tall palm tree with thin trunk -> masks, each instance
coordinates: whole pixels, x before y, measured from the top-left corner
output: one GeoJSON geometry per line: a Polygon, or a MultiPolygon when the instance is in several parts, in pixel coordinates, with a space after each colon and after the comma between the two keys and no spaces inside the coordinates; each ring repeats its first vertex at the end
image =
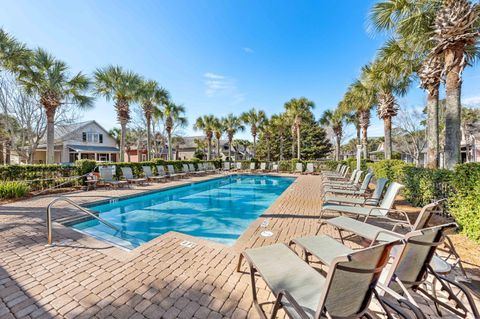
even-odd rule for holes
{"type": "Polygon", "coordinates": [[[211,115],[205,115],[198,118],[197,119],[194,125],[194,129],[197,130],[202,130],[204,133],[206,137],[207,141],[207,160],[211,160],[211,154],[213,133],[215,129],[216,120],[215,116],[211,115]]]}
{"type": "Polygon", "coordinates": [[[267,150],[267,159],[266,157],[267,162],[271,162],[271,142],[274,132],[274,127],[272,124],[271,120],[267,119],[264,123],[261,129],[261,133],[263,137],[266,142],[267,150]]]}
{"type": "Polygon", "coordinates": [[[444,0],[442,6],[441,10],[437,13],[434,25],[434,36],[435,46],[432,51],[434,56],[444,58],[444,64],[443,73],[445,80],[446,96],[445,151],[445,167],[452,170],[456,164],[460,162],[461,124],[461,97],[462,75],[465,66],[468,65],[470,58],[478,52],[476,45],[480,35],[479,28],[480,9],[480,4],[474,4],[467,0],[444,0]]]}
{"type": "Polygon", "coordinates": [[[266,120],[266,116],[265,112],[261,110],[257,110],[253,107],[252,109],[242,114],[241,117],[242,120],[245,124],[250,126],[253,140],[253,156],[255,159],[256,153],[256,139],[258,132],[258,131],[266,120]]]}
{"type": "Polygon", "coordinates": [[[216,157],[219,158],[221,157],[220,146],[221,138],[225,130],[223,124],[223,123],[220,118],[215,118],[213,133],[216,139],[216,157]]]}
{"type": "Polygon", "coordinates": [[[384,145],[385,159],[392,159],[392,118],[396,116],[398,111],[398,104],[395,95],[402,96],[406,94],[411,81],[409,69],[406,70],[405,66],[399,61],[393,63],[388,59],[381,55],[374,63],[364,69],[365,75],[368,77],[369,85],[375,87],[377,92],[377,111],[379,118],[384,121],[384,136],[385,140],[384,145]]]}
{"type": "Polygon", "coordinates": [[[232,148],[232,144],[234,137],[234,135],[238,132],[242,132],[246,129],[245,128],[240,118],[230,113],[225,117],[221,120],[223,124],[223,126],[227,134],[227,136],[229,144],[229,151],[228,155],[230,162],[232,159],[231,152],[232,148]]]}
{"type": "Polygon", "coordinates": [[[272,115],[270,121],[272,127],[278,132],[280,140],[279,141],[279,158],[280,160],[284,160],[284,151],[285,135],[289,127],[288,121],[285,114],[281,114],[279,115],[272,115]]]}
{"type": "Polygon", "coordinates": [[[343,136],[343,129],[345,118],[345,114],[343,110],[339,107],[333,111],[329,110],[325,111],[319,121],[321,125],[330,127],[332,130],[335,136],[336,147],[335,150],[335,158],[337,161],[340,160],[341,140],[343,136]]]}
{"type": "Polygon", "coordinates": [[[301,160],[301,130],[302,122],[306,114],[311,111],[314,107],[314,102],[309,100],[304,97],[298,99],[294,98],[287,102],[286,102],[284,106],[286,110],[287,114],[289,114],[293,120],[293,124],[295,128],[296,137],[297,141],[297,159],[301,160]]]}
{"type": "Polygon", "coordinates": [[[54,127],[55,117],[58,109],[64,105],[69,104],[77,105],[82,108],[88,108],[93,106],[93,99],[87,93],[91,83],[88,77],[80,72],[72,76],[66,63],[57,59],[44,50],[39,48],[32,53],[27,64],[21,67],[18,71],[18,80],[24,88],[27,94],[38,96],[46,114],[47,122],[47,143],[46,162],[50,164],[55,162],[54,151],[54,127]]]}
{"type": "Polygon", "coordinates": [[[187,119],[185,116],[185,109],[183,105],[178,105],[172,102],[167,102],[162,109],[156,109],[154,116],[156,119],[161,120],[164,124],[167,135],[168,147],[168,160],[173,160],[172,153],[173,144],[172,141],[172,135],[176,128],[181,127],[185,127],[188,123],[187,119]]]}
{"type": "Polygon", "coordinates": [[[131,71],[125,70],[120,66],[115,66],[111,65],[104,68],[97,69],[94,73],[95,83],[95,94],[104,97],[108,101],[113,100],[117,115],[117,119],[119,122],[121,127],[120,150],[120,161],[124,161],[125,143],[127,129],[127,125],[130,120],[130,104],[137,101],[139,97],[139,92],[142,82],[142,78],[137,74],[131,71]]]}
{"type": "Polygon", "coordinates": [[[152,80],[143,81],[140,87],[139,92],[139,101],[145,117],[147,128],[147,142],[146,146],[147,152],[147,160],[151,160],[151,145],[152,143],[151,138],[152,134],[151,130],[152,122],[152,118],[156,108],[160,107],[168,103],[169,95],[168,91],[160,87],[156,81],[152,80]]]}

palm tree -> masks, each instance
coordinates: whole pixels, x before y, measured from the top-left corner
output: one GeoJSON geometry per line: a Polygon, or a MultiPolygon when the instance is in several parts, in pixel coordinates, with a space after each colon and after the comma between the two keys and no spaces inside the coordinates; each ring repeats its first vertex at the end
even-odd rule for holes
{"type": "Polygon", "coordinates": [[[163,121],[167,135],[168,145],[168,160],[173,160],[172,153],[172,135],[176,128],[181,127],[185,127],[188,123],[187,119],[184,115],[185,113],[185,109],[183,105],[178,105],[172,102],[167,102],[164,106],[163,110],[157,109],[154,114],[157,119],[163,121]]]}
{"type": "Polygon", "coordinates": [[[120,151],[120,161],[124,161],[125,138],[126,138],[127,125],[130,119],[130,104],[137,101],[139,96],[139,90],[143,79],[137,74],[131,71],[127,71],[119,66],[111,66],[113,65],[98,69],[94,72],[95,84],[95,94],[102,96],[108,101],[113,100],[115,104],[115,108],[117,113],[117,118],[121,126],[120,151]]]}
{"type": "Polygon", "coordinates": [[[115,140],[117,146],[121,145],[120,144],[121,134],[121,130],[118,128],[117,127],[110,129],[108,132],[111,137],[115,140]]]}
{"type": "Polygon", "coordinates": [[[441,57],[429,54],[434,45],[432,36],[435,17],[441,6],[441,1],[415,1],[393,0],[385,0],[375,4],[372,10],[371,15],[372,26],[378,31],[394,31],[403,43],[408,44],[411,52],[410,54],[414,56],[418,63],[414,70],[417,73],[421,83],[421,87],[427,92],[427,128],[426,132],[427,144],[427,167],[432,168],[438,167],[440,149],[439,142],[439,92],[443,62],[441,57]]]}
{"type": "Polygon", "coordinates": [[[174,146],[175,144],[175,160],[179,160],[179,152],[180,144],[183,143],[184,143],[184,141],[183,137],[179,136],[176,136],[172,137],[172,142],[174,146]]]}
{"type": "Polygon", "coordinates": [[[270,121],[271,126],[275,129],[274,130],[278,132],[280,140],[279,141],[279,158],[280,160],[284,160],[284,149],[285,135],[290,126],[287,119],[285,114],[280,114],[282,115],[272,115],[270,121]]]}
{"type": "Polygon", "coordinates": [[[168,91],[163,88],[159,87],[158,83],[152,79],[147,81],[142,81],[142,83],[139,92],[139,101],[145,116],[147,127],[147,142],[146,146],[147,152],[147,160],[150,160],[151,156],[151,134],[152,117],[155,109],[163,105],[167,104],[169,97],[168,91]]]}
{"type": "MultiPolygon", "coordinates": [[[[344,101],[350,111],[355,111],[358,115],[359,123],[362,133],[361,141],[364,158],[368,158],[368,128],[370,124],[370,116],[371,110],[375,104],[376,101],[374,88],[367,86],[364,80],[366,75],[362,74],[360,78],[362,80],[356,80],[349,88],[344,98],[344,101]]],[[[365,66],[364,69],[368,69],[365,66]]]]}
{"type": "Polygon", "coordinates": [[[237,132],[242,132],[246,129],[245,128],[240,118],[231,113],[221,120],[223,124],[223,126],[227,134],[228,141],[229,145],[229,151],[228,156],[230,161],[232,160],[231,153],[232,148],[232,144],[234,136],[237,132]]]}
{"type": "Polygon", "coordinates": [[[0,29],[0,67],[11,72],[16,73],[25,65],[30,57],[32,52],[28,49],[27,49],[26,45],[18,41],[1,28],[0,29]]]}
{"type": "MultiPolygon", "coordinates": [[[[297,159],[301,160],[301,129],[302,121],[307,113],[311,112],[314,107],[314,102],[302,97],[298,99],[293,98],[289,101],[285,103],[284,108],[285,107],[287,114],[289,114],[293,120],[293,124],[295,128],[297,141],[297,159]]],[[[293,152],[292,155],[293,158],[293,152]]]]}
{"type": "Polygon", "coordinates": [[[220,141],[223,133],[225,129],[224,130],[223,122],[220,120],[222,119],[215,118],[213,130],[213,133],[216,139],[216,149],[217,147],[216,153],[216,157],[219,158],[220,158],[220,141]]]}
{"type": "Polygon", "coordinates": [[[345,118],[344,117],[344,111],[340,108],[338,108],[333,111],[329,110],[325,111],[319,121],[320,125],[331,127],[332,130],[335,136],[336,147],[335,150],[335,158],[337,161],[341,159],[340,158],[341,140],[343,135],[343,127],[345,118]]]}
{"type": "Polygon", "coordinates": [[[253,139],[253,156],[255,159],[256,153],[256,139],[258,132],[258,131],[262,126],[266,119],[266,115],[264,111],[260,110],[257,111],[254,107],[252,109],[248,111],[243,113],[240,117],[245,124],[250,126],[253,139]]]}
{"type": "Polygon", "coordinates": [[[207,141],[207,160],[211,160],[211,151],[213,132],[215,128],[216,120],[215,116],[211,115],[205,115],[198,118],[197,119],[194,125],[194,129],[197,130],[202,130],[204,133],[206,137],[207,141]]]}
{"type": "Polygon", "coordinates": [[[274,133],[274,128],[271,121],[267,119],[264,123],[261,129],[261,132],[266,142],[267,150],[267,161],[270,162],[271,158],[271,140],[274,133]]]}
{"type": "Polygon", "coordinates": [[[451,169],[460,162],[461,124],[461,96],[462,74],[465,67],[477,51],[476,44],[480,35],[478,31],[480,15],[480,6],[467,0],[444,0],[441,10],[437,13],[434,25],[434,36],[435,46],[432,51],[433,55],[439,58],[444,57],[444,63],[443,73],[445,76],[446,100],[445,153],[445,167],[451,169]]]}
{"type": "Polygon", "coordinates": [[[64,62],[57,59],[42,49],[39,48],[32,53],[27,65],[22,66],[18,71],[18,81],[24,88],[27,94],[39,96],[40,102],[46,112],[47,124],[47,142],[46,163],[54,163],[54,124],[56,112],[62,105],[69,104],[75,104],[82,108],[92,107],[93,103],[93,99],[89,96],[86,93],[90,86],[90,79],[80,72],[72,76],[68,72],[69,68],[64,62]]]}
{"type": "Polygon", "coordinates": [[[384,121],[384,128],[385,140],[384,145],[385,159],[392,159],[392,137],[391,133],[392,129],[392,118],[396,116],[398,111],[398,105],[395,96],[395,94],[402,96],[406,94],[410,83],[410,72],[405,71],[405,66],[399,61],[392,63],[389,59],[383,58],[379,58],[371,65],[366,67],[364,71],[371,86],[375,87],[377,92],[377,109],[379,118],[384,121]]]}

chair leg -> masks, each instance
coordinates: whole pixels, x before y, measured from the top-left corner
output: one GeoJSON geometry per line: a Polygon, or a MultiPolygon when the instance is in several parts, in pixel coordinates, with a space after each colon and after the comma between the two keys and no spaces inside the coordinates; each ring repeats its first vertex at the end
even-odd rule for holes
{"type": "Polygon", "coordinates": [[[239,272],[240,272],[241,264],[243,260],[243,254],[240,254],[239,257],[236,271],[239,272]]]}
{"type": "Polygon", "coordinates": [[[251,265],[250,266],[250,273],[251,281],[252,293],[253,303],[258,312],[260,317],[263,319],[267,319],[266,315],[265,314],[258,301],[256,288],[255,277],[255,272],[256,272],[255,268],[251,265]]]}

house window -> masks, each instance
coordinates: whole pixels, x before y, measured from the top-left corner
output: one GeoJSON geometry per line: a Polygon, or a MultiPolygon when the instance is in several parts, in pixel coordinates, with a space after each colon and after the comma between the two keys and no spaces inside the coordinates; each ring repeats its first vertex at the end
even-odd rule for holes
{"type": "Polygon", "coordinates": [[[83,132],[82,135],[82,139],[84,142],[97,143],[103,143],[103,134],[97,133],[83,132]]]}

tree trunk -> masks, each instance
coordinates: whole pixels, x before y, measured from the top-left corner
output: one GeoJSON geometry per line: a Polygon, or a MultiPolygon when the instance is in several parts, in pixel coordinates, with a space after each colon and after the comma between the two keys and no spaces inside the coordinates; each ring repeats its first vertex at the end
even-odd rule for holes
{"type": "Polygon", "coordinates": [[[270,140],[267,140],[267,162],[270,162],[271,158],[271,149],[270,140]]]}
{"type": "Polygon", "coordinates": [[[217,158],[220,158],[220,139],[217,139],[217,158]]]}
{"type": "Polygon", "coordinates": [[[292,132],[292,142],[291,155],[291,159],[294,159],[295,157],[295,149],[296,147],[295,143],[296,139],[295,127],[292,127],[291,134],[292,132]]]}
{"type": "Polygon", "coordinates": [[[146,146],[147,152],[147,161],[150,161],[151,157],[151,116],[148,112],[146,115],[147,133],[147,148],[146,146]]]}
{"type": "Polygon", "coordinates": [[[232,159],[231,157],[232,143],[232,139],[229,138],[229,149],[228,154],[229,160],[231,163],[232,159]]]}
{"type": "MultiPolygon", "coordinates": [[[[122,120],[120,121],[121,129],[120,148],[120,162],[124,162],[125,158],[125,144],[127,127],[127,122],[126,120],[122,120]]],[[[128,161],[130,162],[130,156],[129,152],[127,153],[128,157],[128,161]]]]}
{"type": "Polygon", "coordinates": [[[207,155],[207,160],[210,160],[211,158],[211,141],[212,141],[210,137],[208,140],[207,155]]]}
{"type": "Polygon", "coordinates": [[[364,127],[363,129],[362,127],[362,141],[363,155],[364,159],[368,159],[369,154],[368,153],[368,127],[364,127]]]}
{"type": "Polygon", "coordinates": [[[172,140],[171,131],[169,130],[167,131],[168,145],[168,160],[172,160],[172,140]]]}
{"type": "Polygon", "coordinates": [[[336,140],[335,157],[336,161],[338,161],[340,160],[340,156],[341,140],[341,136],[337,135],[336,135],[336,140]]]}
{"type": "Polygon", "coordinates": [[[6,165],[10,165],[11,163],[11,152],[12,142],[9,138],[5,143],[5,163],[6,165]]]}
{"type": "Polygon", "coordinates": [[[280,161],[284,160],[284,154],[283,156],[284,150],[284,138],[282,134],[280,137],[280,152],[279,157],[280,161]]]}
{"type": "Polygon", "coordinates": [[[4,151],[4,147],[5,143],[6,142],[2,141],[0,143],[0,165],[5,164],[4,151]]]}
{"type": "Polygon", "coordinates": [[[460,64],[461,58],[463,55],[463,46],[459,46],[446,51],[445,60],[445,64],[452,67],[448,71],[446,77],[446,100],[445,123],[445,168],[449,169],[453,169],[456,164],[460,162],[461,150],[460,146],[461,142],[461,132],[460,128],[461,124],[461,73],[462,69],[460,64]]]}
{"type": "Polygon", "coordinates": [[[438,115],[439,102],[438,87],[435,94],[428,94],[427,99],[427,124],[426,128],[427,148],[427,158],[426,167],[432,169],[438,168],[439,164],[439,113],[438,115]]]}
{"type": "Polygon", "coordinates": [[[392,146],[391,131],[392,121],[391,117],[387,116],[384,119],[384,140],[385,138],[384,145],[384,149],[385,159],[390,160],[392,157],[392,146]]]}
{"type": "Polygon", "coordinates": [[[256,135],[253,135],[253,158],[256,158],[256,135]]]}
{"type": "Polygon", "coordinates": [[[55,162],[54,151],[54,120],[55,116],[56,108],[52,107],[45,107],[46,108],[47,124],[47,137],[46,158],[46,163],[48,164],[52,164],[55,162]]]}
{"type": "Polygon", "coordinates": [[[296,131],[297,139],[297,159],[300,160],[301,158],[301,138],[300,134],[301,130],[300,125],[297,125],[296,131]]]}

